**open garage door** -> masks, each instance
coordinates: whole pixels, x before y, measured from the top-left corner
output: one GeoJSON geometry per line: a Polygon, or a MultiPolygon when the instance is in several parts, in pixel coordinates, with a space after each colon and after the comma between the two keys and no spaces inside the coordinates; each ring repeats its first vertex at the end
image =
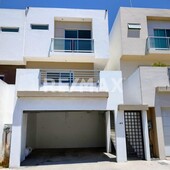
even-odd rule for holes
{"type": "Polygon", "coordinates": [[[162,109],[162,117],[163,125],[164,135],[165,149],[165,154],[166,156],[170,156],[170,108],[168,108],[164,109],[166,108],[162,109]]]}
{"type": "MultiPolygon", "coordinates": [[[[37,112],[23,113],[27,115],[27,129],[26,146],[33,148],[33,156],[31,159],[35,156],[35,157],[39,154],[43,160],[44,161],[43,155],[48,157],[48,161],[60,162],[60,163],[64,161],[64,159],[71,158],[70,162],[71,161],[76,158],[74,156],[81,158],[84,153],[86,161],[87,160],[86,156],[90,155],[93,157],[88,157],[88,159],[98,161],[104,160],[105,162],[108,158],[101,154],[106,151],[106,131],[105,114],[104,112],[92,111],[70,112],[53,112],[37,112]],[[71,154],[71,157],[66,157],[71,154]],[[37,151],[36,154],[34,151],[37,151]]],[[[32,161],[36,166],[36,162],[32,161]]],[[[26,163],[22,165],[27,165],[26,163]]]]}

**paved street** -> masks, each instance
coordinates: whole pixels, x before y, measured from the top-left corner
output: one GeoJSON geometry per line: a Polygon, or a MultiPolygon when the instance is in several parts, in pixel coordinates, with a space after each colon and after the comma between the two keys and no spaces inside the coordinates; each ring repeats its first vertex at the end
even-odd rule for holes
{"type": "MultiPolygon", "coordinates": [[[[170,161],[134,161],[130,161],[126,163],[121,163],[117,164],[117,163],[110,162],[104,161],[106,162],[88,163],[69,164],[55,165],[36,166],[30,167],[22,167],[18,169],[21,170],[58,170],[170,170],[170,161]]],[[[6,170],[8,169],[3,169],[6,170]]]]}

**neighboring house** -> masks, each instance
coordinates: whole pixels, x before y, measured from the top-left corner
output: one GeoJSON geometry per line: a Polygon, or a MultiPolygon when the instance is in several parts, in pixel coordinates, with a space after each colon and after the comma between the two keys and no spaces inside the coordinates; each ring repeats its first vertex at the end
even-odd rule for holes
{"type": "MultiPolygon", "coordinates": [[[[134,108],[138,111],[142,105],[147,105],[148,127],[149,131],[150,143],[151,156],[163,159],[170,155],[170,95],[169,80],[170,72],[168,67],[156,67],[156,65],[170,65],[170,10],[154,9],[125,8],[124,8],[120,8],[120,9],[110,34],[110,48],[111,56],[107,65],[107,70],[114,69],[121,70],[123,77],[124,99],[124,104],[128,105],[134,108]]],[[[134,129],[134,127],[130,128],[126,128],[127,141],[131,139],[133,134],[137,138],[141,135],[133,133],[131,135],[129,131],[134,129]]],[[[131,145],[136,145],[137,142],[132,142],[131,145]]],[[[130,148],[127,147],[127,153],[130,148]]],[[[126,123],[126,117],[125,119],[125,125],[126,123]]]]}
{"type": "MultiPolygon", "coordinates": [[[[25,159],[25,147],[32,147],[33,149],[40,148],[82,148],[105,147],[107,152],[111,152],[111,133],[113,138],[116,131],[116,137],[112,139],[116,150],[117,162],[127,161],[124,119],[124,114],[123,109],[127,107],[123,105],[122,78],[121,71],[104,70],[109,58],[108,15],[106,10],[91,10],[69,9],[41,8],[28,8],[25,10],[0,9],[0,83],[0,138],[1,158],[3,157],[4,147],[10,139],[4,141],[1,137],[5,135],[6,130],[12,125],[12,131],[10,153],[10,167],[19,167],[21,162],[25,159]],[[114,122],[110,120],[110,114],[114,115],[114,122]],[[116,128],[111,132],[111,124],[116,128]]],[[[145,112],[143,119],[146,119],[145,112]]]]}

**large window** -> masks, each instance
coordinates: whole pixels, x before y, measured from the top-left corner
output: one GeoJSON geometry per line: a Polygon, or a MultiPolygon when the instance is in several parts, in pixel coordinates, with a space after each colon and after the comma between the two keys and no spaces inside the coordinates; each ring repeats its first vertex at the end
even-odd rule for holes
{"type": "Polygon", "coordinates": [[[168,49],[170,46],[170,29],[154,29],[154,41],[152,42],[155,48],[162,49],[168,49]]]}
{"type": "Polygon", "coordinates": [[[91,31],[92,30],[65,30],[65,50],[68,51],[79,51],[83,52],[83,51],[87,52],[88,51],[90,52],[92,49],[91,31]]]}

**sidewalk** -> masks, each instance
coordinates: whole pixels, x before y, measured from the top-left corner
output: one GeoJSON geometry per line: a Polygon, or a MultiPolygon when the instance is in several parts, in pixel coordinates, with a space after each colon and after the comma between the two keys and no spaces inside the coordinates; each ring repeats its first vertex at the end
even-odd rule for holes
{"type": "MultiPolygon", "coordinates": [[[[22,167],[18,169],[21,170],[170,170],[170,161],[164,160],[165,161],[160,161],[160,160],[158,161],[131,161],[124,163],[103,162],[89,163],[71,164],[53,165],[38,166],[30,167],[22,167]]],[[[1,169],[4,170],[9,170],[7,169],[1,169]]]]}

